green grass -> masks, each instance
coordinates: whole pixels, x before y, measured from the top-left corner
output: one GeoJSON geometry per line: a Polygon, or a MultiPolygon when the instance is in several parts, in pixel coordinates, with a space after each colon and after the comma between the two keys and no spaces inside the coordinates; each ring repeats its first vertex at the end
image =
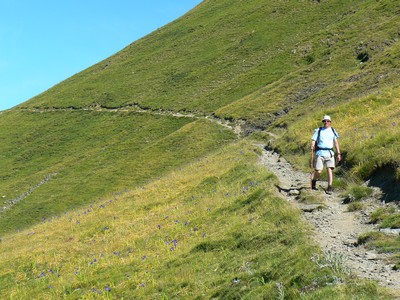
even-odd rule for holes
{"type": "Polygon", "coordinates": [[[320,204],[322,209],[324,206],[324,201],[322,198],[311,191],[309,190],[302,190],[297,200],[298,202],[306,204],[320,204]]]}
{"type": "Polygon", "coordinates": [[[0,120],[3,129],[0,135],[2,142],[0,146],[3,179],[0,183],[4,204],[10,206],[0,216],[0,233],[23,228],[39,221],[78,207],[106,194],[136,187],[161,176],[170,170],[186,164],[234,139],[233,133],[210,121],[142,114],[126,112],[90,112],[78,111],[34,113],[20,111],[9,113],[0,120]],[[45,183],[14,205],[10,205],[10,201],[28,192],[50,174],[55,174],[45,183]],[[18,118],[22,126],[14,126],[12,120],[18,118]]]}
{"type": "Polygon", "coordinates": [[[400,266],[400,258],[399,254],[400,250],[400,236],[387,235],[381,232],[367,232],[360,235],[358,239],[358,244],[364,244],[367,249],[374,249],[378,251],[378,252],[392,254],[390,261],[394,264],[394,268],[398,270],[400,266]]]}
{"type": "MultiPolygon", "coordinates": [[[[278,3],[253,0],[232,5],[229,1],[209,1],[200,5],[189,14],[127,47],[115,55],[76,75],[25,104],[29,106],[81,107],[96,103],[108,106],[117,107],[131,103],[139,103],[144,106],[157,107],[176,110],[190,110],[212,112],[260,89],[280,81],[288,75],[310,68],[306,57],[315,57],[315,63],[326,60],[327,55],[322,54],[328,50],[343,49],[344,38],[351,34],[357,34],[358,29],[369,23],[363,20],[367,12],[363,12],[364,2],[350,3],[346,1],[327,2],[322,5],[297,3],[278,3]],[[338,33],[341,43],[332,49],[323,40],[338,33]],[[344,16],[351,10],[359,11],[350,20],[344,16]],[[358,21],[355,28],[348,29],[348,22],[358,21]]],[[[354,61],[353,69],[357,69],[357,61],[353,53],[344,62],[342,58],[353,50],[349,49],[345,53],[332,57],[344,68],[348,68],[347,61],[354,61]]],[[[355,42],[354,48],[361,42],[355,36],[348,43],[355,42]]],[[[368,6],[372,11],[377,5],[373,1],[369,1],[368,6]]],[[[378,16],[387,10],[392,8],[380,8],[376,14],[378,16]]],[[[240,115],[245,115],[246,111],[242,109],[240,115]]]]}
{"type": "MultiPolygon", "coordinates": [[[[358,240],[358,244],[365,244],[366,248],[376,249],[377,251],[392,254],[390,259],[394,264],[396,269],[400,269],[400,240],[399,236],[391,235],[384,234],[383,232],[366,232],[368,233],[361,234],[358,240]]],[[[379,228],[389,228],[396,229],[400,228],[400,215],[394,206],[386,206],[377,209],[370,214],[370,222],[379,225],[379,228]]]]}
{"type": "MultiPolygon", "coordinates": [[[[379,184],[378,174],[389,169],[396,184],[400,177],[400,122],[398,14],[398,1],[277,1],[254,0],[247,1],[207,0],[183,17],[133,43],[114,55],[66,80],[14,109],[0,113],[0,163],[2,167],[0,186],[3,208],[0,213],[1,259],[0,277],[6,298],[122,298],[195,298],[256,299],[260,298],[318,299],[377,299],[380,294],[376,284],[354,280],[330,267],[320,269],[317,263],[310,263],[312,257],[324,258],[315,245],[311,245],[297,214],[273,195],[270,184],[274,179],[254,163],[256,151],[246,143],[242,154],[238,148],[223,148],[237,139],[234,132],[216,123],[214,117],[242,124],[244,136],[255,133],[298,168],[309,171],[310,141],[313,130],[321,125],[321,117],[329,113],[339,134],[344,161],[336,171],[334,185],[344,190],[347,184],[371,179],[379,184]],[[179,241],[177,249],[170,251],[173,238],[179,241]],[[196,213],[188,215],[188,210],[196,204],[196,213]],[[180,118],[173,114],[178,112],[188,115],[180,118]],[[181,225],[187,219],[193,227],[181,225]],[[97,206],[106,203],[109,211],[97,206]],[[363,63],[360,54],[369,56],[363,63]],[[57,277],[49,269],[63,275],[57,277]]],[[[389,227],[398,222],[396,211],[384,216],[389,227]]],[[[303,194],[303,201],[316,202],[320,201],[303,194]]]]}
{"type": "Polygon", "coordinates": [[[348,204],[347,210],[351,212],[352,211],[359,211],[364,209],[365,207],[365,205],[361,202],[352,202],[348,204]]]}
{"type": "Polygon", "coordinates": [[[95,105],[110,107],[122,107],[133,104],[139,104],[143,107],[176,111],[189,111],[201,114],[215,114],[223,118],[246,121],[250,130],[263,129],[277,133],[280,137],[275,146],[279,151],[300,167],[307,166],[306,155],[312,130],[320,125],[319,120],[326,112],[334,118],[334,125],[340,133],[345,157],[345,166],[351,170],[351,175],[365,179],[371,176],[377,167],[399,162],[399,123],[396,118],[399,113],[399,85],[396,60],[400,45],[397,40],[397,1],[388,1],[384,4],[374,1],[340,1],[275,3],[270,1],[255,0],[233,4],[225,0],[203,2],[188,14],[142,39],[133,43],[115,55],[87,69],[20,106],[27,107],[87,107],[95,105]],[[370,59],[362,64],[357,57],[361,53],[367,53],[370,59]]]}
{"type": "Polygon", "coordinates": [[[6,235],[1,242],[0,264],[3,268],[0,277],[2,299],[44,299],[48,298],[67,299],[200,299],[208,298],[241,299],[276,299],[284,295],[285,299],[347,299],[349,291],[357,299],[390,299],[373,283],[354,282],[345,269],[340,258],[320,253],[308,237],[308,231],[295,209],[275,195],[274,176],[257,163],[258,157],[253,146],[248,142],[242,142],[221,149],[179,170],[171,172],[159,179],[131,191],[115,194],[62,216],[50,219],[18,234],[6,235]]]}
{"type": "Polygon", "coordinates": [[[350,203],[359,202],[373,195],[373,190],[371,187],[359,185],[352,183],[353,184],[348,184],[346,191],[342,193],[343,201],[347,203],[350,203]]]}
{"type": "Polygon", "coordinates": [[[382,207],[377,209],[373,212],[371,213],[370,217],[370,221],[373,223],[378,223],[380,224],[380,228],[400,228],[400,214],[395,212],[397,211],[395,207],[391,206],[392,207],[382,207]]]}

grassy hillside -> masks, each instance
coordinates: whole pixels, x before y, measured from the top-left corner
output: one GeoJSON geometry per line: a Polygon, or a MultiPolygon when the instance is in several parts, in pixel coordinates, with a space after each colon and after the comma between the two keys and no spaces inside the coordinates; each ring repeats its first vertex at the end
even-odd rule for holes
{"type": "MultiPolygon", "coordinates": [[[[354,128],[363,122],[370,122],[371,116],[364,109],[366,103],[373,101],[372,110],[376,115],[362,136],[369,136],[368,147],[371,151],[360,156],[352,153],[348,160],[349,168],[358,166],[368,160],[369,166],[358,168],[355,173],[365,178],[371,175],[377,166],[396,163],[399,159],[396,151],[388,157],[374,146],[382,142],[376,133],[379,129],[380,119],[386,118],[387,105],[391,104],[392,117],[388,116],[389,124],[398,124],[398,61],[399,45],[398,16],[399,6],[397,1],[302,1],[278,2],[257,0],[235,2],[219,0],[205,2],[183,17],[165,27],[134,43],[115,55],[84,71],[25,103],[22,107],[86,107],[94,105],[109,107],[119,107],[136,104],[146,108],[196,112],[202,114],[215,114],[224,118],[247,121],[248,127],[265,129],[286,134],[279,149],[282,153],[299,155],[307,151],[309,136],[324,113],[330,113],[343,135],[346,152],[358,151],[351,142],[361,138],[354,128]],[[300,129],[308,128],[309,134],[305,135],[300,129]]],[[[384,137],[398,150],[398,126],[385,127],[392,135],[384,137]]],[[[307,165],[304,160],[300,165],[307,165]]]]}
{"type": "Polygon", "coordinates": [[[137,189],[104,197],[91,205],[45,221],[42,224],[3,239],[0,257],[2,299],[222,299],[348,299],[350,293],[354,299],[390,299],[373,284],[354,281],[340,264],[340,257],[325,256],[309,241],[307,231],[298,214],[289,204],[276,197],[274,190],[275,178],[257,163],[257,151],[248,141],[224,147],[215,153],[137,189]]]}
{"type": "Polygon", "coordinates": [[[4,205],[0,217],[0,233],[23,228],[35,222],[83,205],[111,192],[118,192],[136,187],[162,175],[169,171],[192,161],[234,139],[235,135],[230,131],[210,121],[143,114],[132,112],[95,111],[69,110],[44,112],[16,111],[4,113],[0,119],[1,130],[0,135],[0,150],[2,162],[2,179],[0,183],[4,205]],[[20,126],[15,126],[15,120],[19,122],[20,126]]]}
{"type": "MultiPolygon", "coordinates": [[[[356,27],[350,32],[358,32],[358,37],[366,37],[359,30],[364,28],[370,21],[361,19],[381,5],[375,1],[345,1],[325,1],[319,4],[314,1],[277,2],[257,0],[232,2],[224,0],[214,0],[205,2],[190,13],[165,27],[134,43],[115,55],[69,79],[45,93],[28,102],[23,106],[79,106],[87,106],[95,103],[106,106],[116,107],[137,102],[143,106],[158,107],[177,110],[194,110],[210,113],[255,91],[291,77],[303,70],[307,72],[311,63],[325,61],[331,56],[332,64],[341,63],[335,69],[349,73],[348,62],[352,62],[353,73],[357,68],[356,47],[363,41],[354,36],[351,41],[343,41],[351,38],[346,31],[349,23],[356,27]],[[346,51],[340,50],[340,57],[336,53],[336,48],[342,48],[345,42],[346,51]],[[343,61],[343,55],[348,58],[343,61]]],[[[394,1],[391,7],[380,8],[376,15],[395,13],[392,8],[396,5],[394,1]]],[[[395,25],[395,19],[390,17],[391,23],[386,26],[395,25]]],[[[241,110],[240,117],[246,112],[241,110]]]]}
{"type": "MultiPolygon", "coordinates": [[[[299,168],[309,168],[309,138],[324,114],[330,114],[339,133],[344,161],[337,174],[336,186],[368,180],[384,189],[383,199],[398,203],[400,172],[399,50],[398,1],[326,1],[206,0],[186,15],[134,43],[107,59],[77,74],[13,109],[0,113],[0,163],[2,167],[0,189],[3,203],[0,212],[1,257],[0,282],[3,298],[35,298],[86,299],[131,297],[165,299],[239,298],[256,299],[266,298],[343,299],[351,295],[356,299],[373,299],[386,296],[373,284],[354,281],[340,264],[322,267],[328,259],[308,240],[307,231],[297,214],[273,194],[272,184],[275,179],[257,165],[251,139],[260,139],[281,153],[299,168]],[[231,128],[221,125],[218,121],[240,124],[243,130],[240,139],[231,128]]],[[[398,213],[390,226],[398,223],[398,213]]]]}

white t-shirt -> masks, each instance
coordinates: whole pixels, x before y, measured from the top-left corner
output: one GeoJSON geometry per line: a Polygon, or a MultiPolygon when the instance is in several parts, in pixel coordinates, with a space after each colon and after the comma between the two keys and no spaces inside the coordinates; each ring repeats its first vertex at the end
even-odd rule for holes
{"type": "MultiPolygon", "coordinates": [[[[337,132],[332,127],[324,128],[326,127],[322,127],[314,130],[314,133],[312,137],[312,140],[316,141],[316,144],[315,144],[317,148],[332,149],[334,145],[334,140],[336,140],[339,136],[337,132]],[[320,129],[320,133],[318,141],[317,140],[318,136],[318,132],[320,129]]],[[[321,149],[316,151],[316,155],[321,156],[331,156],[333,155],[333,151],[329,150],[323,150],[321,149]]]]}

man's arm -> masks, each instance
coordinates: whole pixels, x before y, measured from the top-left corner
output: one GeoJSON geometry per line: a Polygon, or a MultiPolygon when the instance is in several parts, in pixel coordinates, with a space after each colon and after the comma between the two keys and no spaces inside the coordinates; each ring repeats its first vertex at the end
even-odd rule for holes
{"type": "Polygon", "coordinates": [[[336,150],[337,152],[338,157],[338,161],[339,161],[341,160],[341,156],[339,144],[337,139],[334,140],[336,150]]]}

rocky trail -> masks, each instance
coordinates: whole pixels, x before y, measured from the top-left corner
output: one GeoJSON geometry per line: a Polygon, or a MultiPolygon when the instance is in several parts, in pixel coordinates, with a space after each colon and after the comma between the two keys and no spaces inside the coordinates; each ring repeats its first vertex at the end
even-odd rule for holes
{"type": "MultiPolygon", "coordinates": [[[[380,230],[374,225],[368,223],[367,212],[363,211],[349,212],[346,205],[342,203],[342,199],[336,190],[331,196],[325,193],[326,182],[321,181],[317,183],[318,191],[312,191],[322,199],[324,205],[308,204],[302,204],[298,201],[298,197],[302,190],[306,190],[310,188],[310,174],[295,170],[284,158],[260,145],[263,149],[263,153],[261,161],[264,165],[278,177],[279,181],[278,191],[283,197],[293,205],[303,211],[303,217],[312,227],[313,235],[316,241],[325,253],[333,253],[338,257],[342,258],[345,266],[351,273],[363,278],[375,281],[393,291],[395,295],[395,299],[400,299],[400,270],[394,270],[392,265],[388,262],[388,255],[375,252],[376,251],[366,249],[363,245],[357,245],[358,238],[361,233],[380,230]]],[[[384,205],[379,202],[371,200],[367,209],[372,210],[379,206],[384,205]]],[[[388,234],[399,234],[399,231],[395,231],[388,234]]]]}

